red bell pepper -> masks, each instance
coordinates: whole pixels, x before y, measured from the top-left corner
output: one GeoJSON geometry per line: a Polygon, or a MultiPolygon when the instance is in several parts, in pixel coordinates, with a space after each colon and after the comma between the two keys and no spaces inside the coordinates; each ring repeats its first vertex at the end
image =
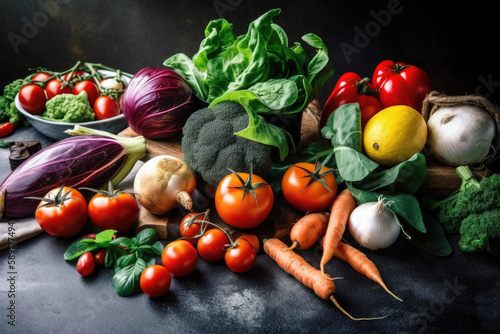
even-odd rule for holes
{"type": "Polygon", "coordinates": [[[422,107],[422,102],[427,94],[434,90],[434,84],[432,79],[427,72],[415,66],[400,62],[395,62],[391,60],[384,60],[377,65],[372,77],[372,82],[378,93],[379,99],[383,107],[386,108],[395,105],[406,105],[411,107],[420,112],[422,107]]]}
{"type": "Polygon", "coordinates": [[[0,124],[0,137],[4,137],[8,135],[14,131],[14,124],[10,122],[5,122],[7,123],[0,124]]]}
{"type": "Polygon", "coordinates": [[[351,103],[359,103],[361,111],[361,121],[363,129],[369,119],[375,114],[382,109],[382,106],[375,95],[375,91],[371,83],[369,78],[361,78],[358,74],[351,72],[347,72],[340,77],[323,108],[320,121],[321,127],[325,126],[329,116],[334,111],[341,105],[351,103]]]}

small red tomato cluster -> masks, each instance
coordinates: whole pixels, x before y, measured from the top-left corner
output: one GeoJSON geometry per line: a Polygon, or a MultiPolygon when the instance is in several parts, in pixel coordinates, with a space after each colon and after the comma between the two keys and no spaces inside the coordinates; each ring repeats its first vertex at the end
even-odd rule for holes
{"type": "Polygon", "coordinates": [[[114,76],[108,77],[104,77],[98,70],[102,68],[109,69],[99,64],[84,63],[83,66],[79,61],[72,68],[62,72],[57,72],[44,70],[31,75],[24,79],[26,83],[19,91],[19,101],[22,107],[28,112],[36,115],[40,114],[44,111],[46,102],[56,96],[62,94],[69,94],[78,95],[85,90],[89,104],[93,109],[97,120],[102,120],[116,116],[121,113],[119,98],[124,91],[125,83],[116,72],[114,76]]]}
{"type": "Polygon", "coordinates": [[[362,115],[361,118],[362,128],[366,124],[371,117],[381,110],[388,107],[396,105],[407,105],[417,110],[421,110],[423,101],[426,95],[434,90],[434,84],[432,79],[427,72],[416,66],[401,62],[395,62],[391,60],[384,60],[377,65],[370,81],[370,77],[362,78],[357,74],[352,72],[347,72],[340,77],[337,83],[324,106],[321,116],[320,123],[324,127],[330,115],[340,106],[349,103],[359,103],[362,115]]]}

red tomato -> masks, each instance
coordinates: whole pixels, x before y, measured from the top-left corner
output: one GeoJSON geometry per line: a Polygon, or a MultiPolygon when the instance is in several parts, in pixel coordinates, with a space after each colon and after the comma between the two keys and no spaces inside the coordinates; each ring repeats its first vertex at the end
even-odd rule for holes
{"type": "Polygon", "coordinates": [[[257,255],[256,251],[253,245],[245,239],[240,238],[237,242],[235,247],[228,249],[225,254],[225,262],[228,267],[234,272],[239,273],[243,273],[249,271],[254,265],[256,261],[257,255]]]}
{"type": "Polygon", "coordinates": [[[74,85],[73,90],[73,95],[77,95],[83,91],[87,92],[87,98],[89,102],[90,106],[93,106],[95,101],[100,95],[99,89],[98,88],[96,84],[89,80],[85,80],[79,82],[74,85]]]}
{"type": "Polygon", "coordinates": [[[205,232],[202,237],[198,240],[197,247],[199,255],[206,261],[214,262],[221,261],[225,257],[226,248],[230,243],[229,239],[225,233],[225,232],[217,228],[213,228],[205,232]]]}
{"type": "Polygon", "coordinates": [[[42,82],[50,78],[51,76],[50,74],[42,72],[40,72],[36,74],[32,77],[32,80],[38,82],[42,82]]]}
{"type": "Polygon", "coordinates": [[[7,122],[0,125],[0,137],[3,137],[8,135],[13,132],[15,127],[14,124],[10,122],[7,122]]]}
{"type": "Polygon", "coordinates": [[[215,205],[218,214],[227,224],[237,228],[246,229],[253,228],[259,225],[267,218],[271,211],[274,203],[274,194],[272,188],[260,177],[256,175],[245,173],[231,173],[222,179],[217,188],[215,198],[215,205]],[[252,195],[251,192],[255,192],[255,199],[252,195]],[[249,182],[246,181],[250,178],[249,182]]]}
{"type": "Polygon", "coordinates": [[[88,276],[92,274],[94,272],[95,268],[95,259],[93,254],[89,252],[84,252],[86,253],[81,254],[77,262],[76,267],[77,270],[80,275],[84,276],[88,276]]]}
{"type": "Polygon", "coordinates": [[[73,76],[71,76],[71,72],[67,73],[64,77],[64,81],[69,82],[71,77],[72,81],[76,81],[79,79],[77,78],[87,74],[86,72],[79,70],[78,70],[73,73],[73,76]]]}
{"type": "Polygon", "coordinates": [[[369,78],[362,79],[358,74],[351,72],[347,72],[340,77],[335,87],[329,97],[322,111],[320,122],[322,127],[325,126],[329,117],[336,109],[342,105],[352,103],[359,103],[361,111],[361,117],[362,129],[365,125],[371,117],[382,109],[382,105],[378,100],[376,96],[376,92],[371,83],[369,83],[369,78]]]}
{"type": "Polygon", "coordinates": [[[288,169],[283,176],[282,181],[282,193],[288,203],[299,210],[306,212],[317,212],[325,209],[332,204],[337,192],[337,186],[336,179],[331,170],[319,164],[301,162],[295,164],[288,169]]]}
{"type": "Polygon", "coordinates": [[[62,88],[62,83],[60,80],[56,79],[51,79],[47,84],[45,88],[47,93],[47,98],[50,99],[57,95],[64,94],[72,94],[71,86],[67,85],[63,87],[62,88]]]}
{"type": "Polygon", "coordinates": [[[95,261],[98,265],[103,266],[105,265],[105,259],[107,251],[106,249],[102,249],[98,251],[97,251],[94,257],[95,257],[95,261]]]}
{"type": "Polygon", "coordinates": [[[195,247],[189,242],[185,240],[176,240],[169,243],[164,249],[161,257],[163,266],[168,269],[172,276],[177,277],[182,277],[186,276],[195,270],[198,262],[198,253],[195,247]]]}
{"type": "Polygon", "coordinates": [[[142,273],[140,277],[140,285],[141,289],[144,293],[150,297],[155,298],[160,297],[167,293],[170,287],[171,281],[171,275],[169,271],[164,267],[160,265],[151,265],[145,269],[142,273]]]}
{"type": "Polygon", "coordinates": [[[202,213],[197,213],[191,212],[186,215],[183,219],[180,224],[180,232],[182,236],[189,242],[195,246],[200,238],[192,238],[200,233],[202,223],[194,222],[196,220],[204,220],[206,216],[202,213]]]}
{"type": "Polygon", "coordinates": [[[120,233],[124,233],[131,229],[137,219],[139,211],[139,208],[136,201],[133,196],[128,193],[121,191],[117,191],[111,194],[98,193],[90,199],[88,207],[88,212],[90,219],[95,226],[103,230],[109,229],[113,229],[120,233]]]}
{"type": "Polygon", "coordinates": [[[19,101],[22,107],[28,112],[32,114],[37,114],[41,113],[44,109],[47,98],[43,89],[39,86],[35,84],[29,84],[22,87],[19,92],[19,101]]]}
{"type": "Polygon", "coordinates": [[[254,248],[257,254],[259,253],[260,249],[260,242],[257,236],[253,234],[245,234],[240,237],[240,239],[244,239],[248,241],[254,248]]]}
{"type": "Polygon", "coordinates": [[[87,205],[86,201],[82,194],[77,190],[69,187],[63,187],[62,192],[60,186],[50,191],[40,203],[37,208],[35,214],[36,220],[42,229],[49,234],[60,237],[71,237],[76,235],[81,232],[88,218],[87,205]]]}
{"type": "Polygon", "coordinates": [[[97,120],[101,120],[113,117],[119,115],[121,111],[119,101],[108,96],[99,96],[95,101],[93,107],[97,120]]]}
{"type": "Polygon", "coordinates": [[[415,66],[400,62],[395,62],[391,60],[385,60],[378,64],[373,74],[372,81],[379,94],[379,99],[384,109],[385,108],[396,105],[407,105],[419,111],[422,109],[422,103],[427,94],[434,90],[434,84],[432,79],[427,72],[415,66]]]}

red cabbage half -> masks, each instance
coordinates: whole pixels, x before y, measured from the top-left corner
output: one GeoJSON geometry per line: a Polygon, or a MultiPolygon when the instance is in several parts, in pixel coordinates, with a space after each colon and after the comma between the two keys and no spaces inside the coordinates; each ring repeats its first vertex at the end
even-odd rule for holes
{"type": "Polygon", "coordinates": [[[146,147],[144,137],[140,136],[129,138],[122,137],[105,132],[86,128],[76,125],[74,129],[66,132],[76,136],[66,138],[44,148],[33,155],[16,168],[0,185],[0,218],[20,218],[34,215],[39,200],[25,199],[25,197],[43,197],[51,190],[58,186],[100,188],[107,185],[109,181],[115,186],[128,174],[137,161],[146,155],[146,147]]]}
{"type": "Polygon", "coordinates": [[[131,80],[122,96],[122,110],[132,130],[141,135],[147,138],[156,139],[162,139],[171,137],[179,134],[187,119],[191,115],[194,110],[194,98],[190,87],[186,80],[178,74],[174,70],[165,68],[144,68],[135,74],[131,80]]]}

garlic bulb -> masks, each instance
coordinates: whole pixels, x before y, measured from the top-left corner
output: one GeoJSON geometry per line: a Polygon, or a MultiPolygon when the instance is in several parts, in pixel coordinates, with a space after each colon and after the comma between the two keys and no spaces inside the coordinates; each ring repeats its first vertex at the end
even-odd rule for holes
{"type": "Polygon", "coordinates": [[[492,146],[492,142],[496,135],[496,125],[491,115],[484,109],[478,106],[466,105],[455,105],[457,106],[442,107],[432,114],[427,122],[428,128],[428,141],[427,145],[433,155],[442,163],[455,167],[474,164],[482,162],[487,158],[492,146]]]}
{"type": "Polygon", "coordinates": [[[392,202],[385,202],[381,195],[377,202],[366,202],[356,207],[349,217],[348,228],[353,238],[363,247],[373,250],[383,249],[392,245],[397,239],[400,233],[401,226],[397,216],[388,206],[392,202]]]}

